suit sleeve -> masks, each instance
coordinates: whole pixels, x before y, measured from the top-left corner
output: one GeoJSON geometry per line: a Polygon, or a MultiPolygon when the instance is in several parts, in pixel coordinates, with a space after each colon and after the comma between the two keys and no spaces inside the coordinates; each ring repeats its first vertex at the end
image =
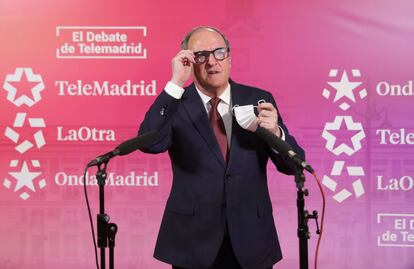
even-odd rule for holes
{"type": "Polygon", "coordinates": [[[176,112],[180,102],[180,99],[176,99],[170,95],[164,90],[160,94],[156,99],[147,112],[143,121],[140,126],[138,134],[140,135],[152,131],[159,131],[159,139],[149,146],[140,150],[144,152],[149,153],[159,153],[167,151],[170,147],[172,143],[172,135],[173,137],[172,125],[175,112],[176,112]]]}
{"type": "MultiPolygon", "coordinates": [[[[268,153],[269,151],[269,156],[272,161],[275,165],[278,171],[290,175],[295,173],[296,168],[293,162],[287,157],[275,152],[269,146],[268,153]]],[[[305,158],[305,154],[304,150],[300,147],[293,136],[289,133],[288,129],[284,123],[281,115],[278,109],[275,101],[272,95],[269,92],[268,102],[272,103],[276,109],[278,114],[278,124],[283,130],[285,134],[285,141],[290,144],[293,149],[297,154],[303,158],[305,158]]]]}

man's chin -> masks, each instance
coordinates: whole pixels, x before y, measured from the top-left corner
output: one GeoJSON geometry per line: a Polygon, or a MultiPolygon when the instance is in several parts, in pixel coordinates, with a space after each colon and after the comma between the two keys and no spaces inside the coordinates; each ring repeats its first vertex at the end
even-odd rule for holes
{"type": "Polygon", "coordinates": [[[206,82],[206,86],[211,87],[218,88],[225,87],[227,84],[228,80],[226,80],[222,78],[214,78],[214,77],[212,78],[207,80],[206,82]]]}
{"type": "Polygon", "coordinates": [[[217,95],[221,95],[226,88],[226,86],[225,85],[221,85],[213,86],[215,85],[210,85],[206,87],[205,86],[206,91],[207,91],[212,94],[217,95]]]}

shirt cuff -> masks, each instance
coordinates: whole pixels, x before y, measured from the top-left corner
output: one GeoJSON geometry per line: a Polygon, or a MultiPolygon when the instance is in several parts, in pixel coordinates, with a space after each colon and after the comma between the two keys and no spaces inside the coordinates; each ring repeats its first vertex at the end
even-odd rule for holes
{"type": "Polygon", "coordinates": [[[284,142],[286,138],[285,139],[285,134],[283,130],[280,126],[278,126],[279,129],[281,133],[280,139],[281,138],[284,142]]]}
{"type": "Polygon", "coordinates": [[[182,96],[185,90],[181,87],[177,85],[170,81],[166,84],[166,85],[164,89],[166,92],[168,94],[174,98],[177,99],[181,99],[182,96]]]}

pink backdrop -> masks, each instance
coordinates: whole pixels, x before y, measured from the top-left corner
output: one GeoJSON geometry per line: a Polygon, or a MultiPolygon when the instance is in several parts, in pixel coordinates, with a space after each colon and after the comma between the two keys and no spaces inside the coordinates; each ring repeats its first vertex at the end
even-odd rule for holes
{"type": "MultiPolygon", "coordinates": [[[[414,41],[414,2],[408,0],[310,1],[260,1],[236,0],[201,2],[179,1],[42,1],[2,0],[0,4],[0,153],[0,268],[94,268],[94,260],[91,235],[82,186],[76,183],[88,161],[135,135],[145,112],[170,78],[170,59],[179,49],[179,43],[189,29],[199,25],[215,25],[227,35],[232,45],[232,78],[238,82],[263,88],[272,92],[287,124],[307,152],[308,159],[323,180],[327,201],[325,232],[320,251],[320,268],[385,268],[414,269],[414,173],[412,108],[414,68],[412,45],[414,41]],[[130,53],[86,52],[106,46],[117,49],[123,46],[131,49],[130,53]],[[92,92],[93,85],[108,86],[108,95],[92,92]],[[114,40],[99,41],[102,32],[114,34],[114,40]],[[136,95],[125,95],[127,88],[138,88],[136,95]]],[[[111,160],[108,169],[114,184],[106,188],[106,211],[119,226],[115,258],[116,268],[170,268],[152,258],[156,236],[171,183],[170,161],[167,155],[146,155],[138,152],[111,160]],[[128,176],[142,176],[138,184],[125,186],[128,176]]],[[[275,268],[298,268],[298,241],[296,235],[296,196],[293,178],[276,174],[274,167],[269,166],[269,183],[284,259],[275,268]]],[[[308,174],[306,184],[311,194],[307,199],[307,209],[321,209],[321,199],[315,181],[308,174]]],[[[97,186],[89,186],[94,219],[98,209],[97,186]]],[[[314,223],[309,223],[313,234],[309,243],[311,263],[317,239],[314,223]]]]}

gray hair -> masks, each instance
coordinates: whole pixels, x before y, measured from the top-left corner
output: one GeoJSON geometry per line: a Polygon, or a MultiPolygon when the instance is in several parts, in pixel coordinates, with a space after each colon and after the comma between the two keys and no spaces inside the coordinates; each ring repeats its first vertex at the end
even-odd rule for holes
{"type": "Polygon", "coordinates": [[[208,26],[198,26],[200,27],[193,28],[191,31],[187,33],[185,37],[182,41],[181,44],[181,48],[184,49],[188,49],[188,43],[193,33],[199,30],[204,29],[210,30],[216,32],[221,35],[225,43],[227,48],[230,50],[230,44],[228,40],[222,32],[216,28],[208,26]]]}

